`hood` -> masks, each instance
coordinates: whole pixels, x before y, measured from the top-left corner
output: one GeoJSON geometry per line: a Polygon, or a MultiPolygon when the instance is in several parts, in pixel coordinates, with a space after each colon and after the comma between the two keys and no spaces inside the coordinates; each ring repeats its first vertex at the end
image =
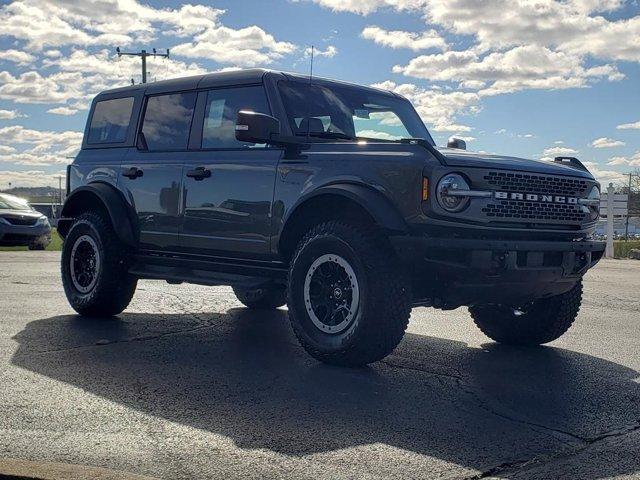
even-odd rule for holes
{"type": "Polygon", "coordinates": [[[45,215],[33,210],[26,210],[4,209],[0,209],[0,217],[19,217],[21,216],[29,218],[39,218],[45,215]]]}
{"type": "Polygon", "coordinates": [[[574,167],[546,161],[525,159],[516,157],[495,155],[441,147],[435,147],[445,158],[447,166],[456,166],[479,167],[486,168],[514,170],[557,175],[566,175],[594,179],[590,173],[574,167]]]}

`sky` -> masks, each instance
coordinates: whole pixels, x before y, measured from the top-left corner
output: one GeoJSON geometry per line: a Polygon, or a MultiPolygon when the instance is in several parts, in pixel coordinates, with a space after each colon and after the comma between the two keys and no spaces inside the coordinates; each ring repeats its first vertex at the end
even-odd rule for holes
{"type": "Polygon", "coordinates": [[[640,167],[640,0],[228,0],[185,3],[167,1],[109,0],[0,0],[0,187],[56,185],[79,148],[91,99],[102,90],[140,81],[140,60],[136,57],[117,57],[116,46],[125,51],[170,49],[170,58],[148,59],[149,81],[236,68],[260,67],[308,73],[310,46],[315,46],[314,74],[397,91],[411,100],[438,144],[445,145],[450,135],[465,139],[470,150],[549,160],[558,155],[578,156],[603,184],[624,181],[624,173],[640,167]]]}

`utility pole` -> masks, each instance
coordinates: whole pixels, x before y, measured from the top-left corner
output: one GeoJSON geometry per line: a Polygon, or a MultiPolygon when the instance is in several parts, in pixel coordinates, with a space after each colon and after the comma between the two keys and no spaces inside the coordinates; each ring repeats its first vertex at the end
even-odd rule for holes
{"type": "Polygon", "coordinates": [[[117,46],[116,51],[119,57],[124,56],[137,56],[141,57],[142,63],[142,83],[146,83],[147,79],[147,69],[146,67],[147,57],[151,56],[156,57],[160,57],[169,58],[169,49],[166,49],[166,53],[157,53],[154,47],[151,54],[144,49],[139,52],[122,52],[117,46]]]}
{"type": "MultiPolygon", "coordinates": [[[[627,204],[628,206],[632,195],[631,189],[632,187],[632,174],[630,171],[629,175],[628,194],[628,199],[629,199],[627,204]]],[[[627,211],[626,221],[625,226],[625,241],[628,241],[629,221],[629,212],[627,211]]]]}

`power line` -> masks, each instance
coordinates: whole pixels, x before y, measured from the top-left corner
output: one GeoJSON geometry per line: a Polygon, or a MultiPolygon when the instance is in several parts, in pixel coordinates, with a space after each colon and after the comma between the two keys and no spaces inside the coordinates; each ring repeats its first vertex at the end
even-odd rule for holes
{"type": "Polygon", "coordinates": [[[169,49],[166,49],[166,53],[157,53],[155,48],[152,49],[152,52],[148,52],[144,49],[139,52],[122,52],[118,46],[116,50],[118,57],[125,56],[137,56],[141,57],[142,63],[142,83],[146,83],[147,79],[147,70],[146,65],[147,57],[151,56],[156,57],[160,57],[169,58],[169,49]]]}

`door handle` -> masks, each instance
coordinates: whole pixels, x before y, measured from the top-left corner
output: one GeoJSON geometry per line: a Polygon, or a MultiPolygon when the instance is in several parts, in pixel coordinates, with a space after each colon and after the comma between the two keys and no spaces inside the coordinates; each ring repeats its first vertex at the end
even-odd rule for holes
{"type": "Polygon", "coordinates": [[[122,175],[130,179],[135,180],[135,179],[143,176],[143,170],[140,169],[136,167],[132,167],[127,169],[122,172],[122,175]]]}
{"type": "Polygon", "coordinates": [[[207,178],[211,177],[211,172],[210,170],[205,168],[206,167],[198,167],[192,170],[188,170],[186,174],[187,176],[188,177],[193,178],[197,181],[199,181],[205,178],[207,178]]]}

